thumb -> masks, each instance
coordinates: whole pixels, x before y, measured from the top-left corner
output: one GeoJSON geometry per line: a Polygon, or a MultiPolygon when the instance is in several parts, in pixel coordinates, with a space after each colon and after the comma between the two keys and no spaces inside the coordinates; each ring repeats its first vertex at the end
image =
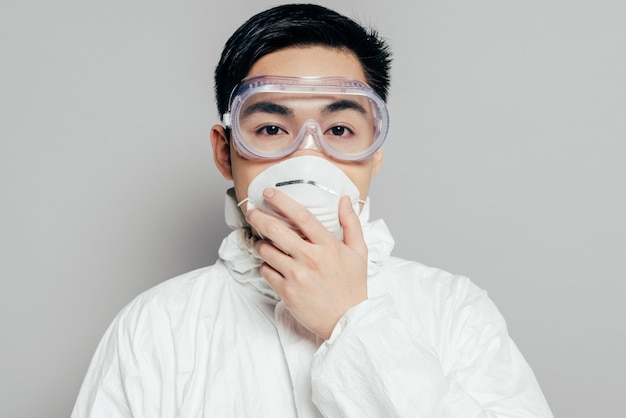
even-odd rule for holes
{"type": "Polygon", "coordinates": [[[367,248],[365,242],[359,217],[354,210],[350,198],[347,196],[343,196],[340,201],[339,208],[339,217],[340,223],[343,228],[344,244],[363,255],[367,256],[367,248]]]}

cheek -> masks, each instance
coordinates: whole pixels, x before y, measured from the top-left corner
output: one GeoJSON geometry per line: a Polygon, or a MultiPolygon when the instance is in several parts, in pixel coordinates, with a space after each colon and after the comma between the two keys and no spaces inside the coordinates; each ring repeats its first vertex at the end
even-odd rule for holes
{"type": "Polygon", "coordinates": [[[371,165],[365,164],[366,165],[349,166],[345,166],[341,168],[351,180],[355,184],[359,191],[361,199],[365,199],[369,193],[369,189],[372,176],[372,172],[371,165]]]}
{"type": "Polygon", "coordinates": [[[246,198],[248,187],[251,181],[259,174],[270,166],[274,164],[273,162],[264,163],[262,162],[246,160],[238,156],[232,158],[233,174],[233,179],[237,200],[240,201],[246,198]]]}

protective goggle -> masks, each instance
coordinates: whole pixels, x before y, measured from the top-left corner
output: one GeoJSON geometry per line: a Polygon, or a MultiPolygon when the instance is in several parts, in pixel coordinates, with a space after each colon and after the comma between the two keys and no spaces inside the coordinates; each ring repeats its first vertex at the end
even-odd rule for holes
{"type": "Polygon", "coordinates": [[[357,161],[370,157],[384,142],[388,129],[388,112],[384,100],[365,84],[357,80],[338,77],[302,77],[257,76],[244,79],[242,83],[233,93],[228,112],[223,115],[222,121],[224,126],[231,129],[235,148],[243,157],[251,159],[280,159],[299,149],[317,149],[338,160],[357,161]]]}

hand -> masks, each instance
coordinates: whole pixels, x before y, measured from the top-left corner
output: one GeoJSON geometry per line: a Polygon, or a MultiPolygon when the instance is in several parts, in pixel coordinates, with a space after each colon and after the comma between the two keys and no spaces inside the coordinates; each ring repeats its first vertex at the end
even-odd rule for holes
{"type": "Polygon", "coordinates": [[[344,242],[339,241],[304,207],[277,189],[265,189],[264,194],[265,200],[292,223],[297,228],[298,232],[289,228],[277,218],[256,209],[247,212],[246,219],[263,238],[256,242],[255,251],[265,261],[260,270],[261,274],[283,300],[286,307],[301,324],[322,338],[328,339],[338,321],[348,309],[367,299],[367,247],[364,240],[358,215],[354,211],[348,197],[344,196],[339,203],[339,219],[343,228],[344,242]]]}

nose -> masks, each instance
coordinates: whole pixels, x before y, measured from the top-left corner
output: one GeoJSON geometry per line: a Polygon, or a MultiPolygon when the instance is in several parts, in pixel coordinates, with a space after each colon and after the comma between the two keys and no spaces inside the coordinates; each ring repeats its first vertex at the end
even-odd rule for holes
{"type": "Polygon", "coordinates": [[[319,152],[324,152],[320,145],[322,138],[323,134],[320,126],[318,122],[312,119],[311,119],[304,122],[300,131],[299,135],[300,139],[298,148],[295,150],[315,150],[319,152]]]}

